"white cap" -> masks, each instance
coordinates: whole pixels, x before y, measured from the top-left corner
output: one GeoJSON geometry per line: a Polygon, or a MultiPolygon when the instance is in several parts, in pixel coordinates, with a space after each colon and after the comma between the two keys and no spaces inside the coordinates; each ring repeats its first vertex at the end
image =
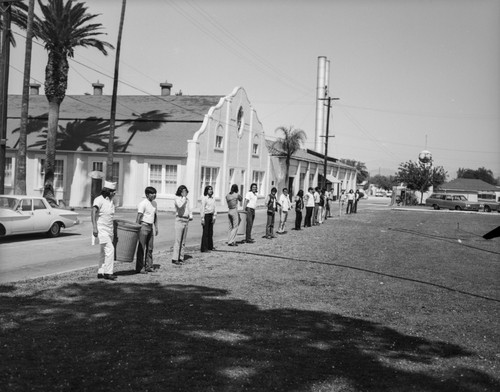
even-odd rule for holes
{"type": "Polygon", "coordinates": [[[116,183],[114,182],[104,181],[103,189],[104,188],[106,188],[112,190],[116,190],[116,183]]]}

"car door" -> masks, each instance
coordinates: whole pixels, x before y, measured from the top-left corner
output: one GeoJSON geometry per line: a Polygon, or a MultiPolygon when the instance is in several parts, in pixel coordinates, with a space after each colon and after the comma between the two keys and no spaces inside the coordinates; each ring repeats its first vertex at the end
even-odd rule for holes
{"type": "Polygon", "coordinates": [[[52,221],[52,216],[50,207],[47,204],[45,200],[41,199],[33,199],[33,223],[34,231],[43,232],[48,231],[51,225],[52,221]]]}
{"type": "Polygon", "coordinates": [[[22,199],[16,209],[16,214],[11,221],[11,228],[12,234],[29,233],[33,231],[33,226],[32,203],[32,199],[22,199]]]}
{"type": "Polygon", "coordinates": [[[446,195],[444,200],[443,201],[444,208],[451,209],[453,209],[454,208],[452,195],[446,195]]]}

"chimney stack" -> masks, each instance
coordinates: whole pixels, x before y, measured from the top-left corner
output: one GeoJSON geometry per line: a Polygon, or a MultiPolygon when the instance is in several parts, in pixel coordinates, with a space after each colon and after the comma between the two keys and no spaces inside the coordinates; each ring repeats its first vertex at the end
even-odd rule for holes
{"type": "Polygon", "coordinates": [[[326,132],[326,119],[327,111],[325,98],[329,97],[329,92],[328,88],[329,82],[329,75],[330,61],[324,56],[318,56],[317,81],[317,91],[316,110],[315,133],[315,152],[324,153],[324,144],[325,140],[323,140],[326,132]]]}
{"type": "Polygon", "coordinates": [[[171,95],[171,90],[173,85],[172,84],[165,81],[164,83],[160,83],[161,89],[161,96],[167,96],[171,95]]]}
{"type": "Polygon", "coordinates": [[[93,91],[93,95],[99,95],[97,96],[103,95],[103,90],[104,84],[101,84],[98,80],[97,83],[93,83],[92,85],[94,90],[93,91]]]}
{"type": "Polygon", "coordinates": [[[31,83],[30,86],[30,95],[39,95],[39,90],[41,85],[36,83],[31,83]]]}

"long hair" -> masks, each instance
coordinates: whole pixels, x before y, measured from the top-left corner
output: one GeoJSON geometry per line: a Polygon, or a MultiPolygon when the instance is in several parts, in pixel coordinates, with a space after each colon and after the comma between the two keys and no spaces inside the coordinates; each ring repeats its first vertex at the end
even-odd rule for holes
{"type": "Polygon", "coordinates": [[[250,186],[250,191],[252,191],[252,187],[255,186],[257,187],[257,183],[252,183],[250,186]]]}
{"type": "Polygon", "coordinates": [[[230,194],[237,193],[238,193],[239,189],[237,184],[233,184],[231,187],[230,194]]]}
{"type": "Polygon", "coordinates": [[[301,189],[300,189],[297,194],[298,197],[303,197],[304,193],[305,192],[301,189]]]}
{"type": "Polygon", "coordinates": [[[180,185],[177,190],[175,195],[180,197],[181,195],[182,197],[182,192],[184,189],[188,192],[189,192],[186,186],[184,185],[180,185]]]}
{"type": "Polygon", "coordinates": [[[203,195],[205,196],[209,195],[208,194],[209,189],[213,189],[211,185],[206,185],[208,186],[205,186],[203,195]]]}

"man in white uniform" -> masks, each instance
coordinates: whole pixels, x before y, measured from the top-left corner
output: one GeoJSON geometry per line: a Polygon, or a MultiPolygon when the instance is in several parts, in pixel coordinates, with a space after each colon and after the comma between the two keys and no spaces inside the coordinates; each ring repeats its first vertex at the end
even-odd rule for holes
{"type": "Polygon", "coordinates": [[[285,226],[287,219],[288,211],[290,210],[291,204],[287,188],[284,188],[281,195],[279,200],[280,208],[280,222],[279,227],[277,231],[277,233],[282,234],[286,233],[285,232],[285,226]]]}
{"type": "Polygon", "coordinates": [[[113,227],[113,220],[115,211],[115,207],[113,202],[113,198],[116,193],[116,183],[105,181],[100,195],[94,201],[91,213],[91,217],[93,228],[94,243],[100,244],[100,255],[98,267],[98,279],[116,280],[116,276],[113,274],[114,262],[113,227]]]}

